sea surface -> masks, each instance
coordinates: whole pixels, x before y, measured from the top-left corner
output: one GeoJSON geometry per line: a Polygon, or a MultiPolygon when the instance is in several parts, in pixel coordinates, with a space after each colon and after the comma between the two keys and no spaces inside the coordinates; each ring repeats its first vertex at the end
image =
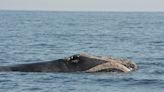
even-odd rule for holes
{"type": "Polygon", "coordinates": [[[128,73],[124,74],[106,73],[82,73],[78,72],[72,73],[40,73],[0,72],[0,92],[164,92],[164,12],[62,12],[40,11],[0,11],[0,65],[9,65],[27,63],[41,62],[63,58],[68,56],[82,52],[87,52],[91,54],[97,55],[101,55],[117,57],[122,57],[126,58],[131,59],[136,62],[139,66],[139,70],[135,72],[128,73]]]}

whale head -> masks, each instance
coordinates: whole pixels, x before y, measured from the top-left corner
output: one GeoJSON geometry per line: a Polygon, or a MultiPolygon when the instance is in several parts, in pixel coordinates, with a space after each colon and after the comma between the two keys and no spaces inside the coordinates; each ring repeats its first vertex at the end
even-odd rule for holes
{"type": "Polygon", "coordinates": [[[131,70],[129,71],[134,71],[138,69],[138,68],[137,64],[131,61],[127,60],[128,61],[123,61],[123,63],[122,64],[128,68],[129,69],[131,70]]]}

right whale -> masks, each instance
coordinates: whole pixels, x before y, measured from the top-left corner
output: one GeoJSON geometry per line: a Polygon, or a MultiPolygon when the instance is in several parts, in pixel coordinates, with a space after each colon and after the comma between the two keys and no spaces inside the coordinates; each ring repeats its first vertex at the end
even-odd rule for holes
{"type": "Polygon", "coordinates": [[[77,54],[61,59],[59,59],[51,61],[42,62],[26,64],[21,64],[6,66],[0,66],[0,72],[79,72],[77,71],[86,72],[121,72],[129,72],[134,71],[138,69],[138,67],[136,63],[130,60],[126,59],[114,59],[110,57],[100,56],[96,56],[88,54],[83,52],[84,53],[77,54]]]}

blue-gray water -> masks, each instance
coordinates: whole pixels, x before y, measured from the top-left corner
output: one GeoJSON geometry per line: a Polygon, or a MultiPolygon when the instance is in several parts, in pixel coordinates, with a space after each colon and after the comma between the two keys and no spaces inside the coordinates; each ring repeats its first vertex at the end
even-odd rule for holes
{"type": "Polygon", "coordinates": [[[140,12],[142,13],[110,12],[46,12],[32,11],[34,12],[26,11],[0,11],[0,65],[8,65],[24,63],[40,62],[44,61],[57,59],[61,58],[84,51],[96,55],[110,55],[116,57],[126,57],[136,62],[139,66],[139,70],[132,73],[122,74],[100,73],[31,73],[20,73],[18,72],[14,73],[8,72],[10,73],[0,73],[0,92],[69,92],[162,92],[164,88],[164,19],[164,13],[156,12],[157,13],[140,12]]]}

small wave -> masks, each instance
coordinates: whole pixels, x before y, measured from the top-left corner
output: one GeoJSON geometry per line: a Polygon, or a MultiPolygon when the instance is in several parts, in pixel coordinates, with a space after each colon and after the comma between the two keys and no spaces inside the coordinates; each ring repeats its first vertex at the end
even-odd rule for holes
{"type": "Polygon", "coordinates": [[[36,44],[32,44],[28,46],[33,46],[31,47],[36,46],[41,46],[42,47],[47,46],[52,47],[56,47],[56,45],[49,44],[45,43],[40,43],[36,44]]]}
{"type": "Polygon", "coordinates": [[[155,61],[164,60],[164,57],[149,57],[147,58],[142,58],[143,60],[148,61],[155,61]]]}
{"type": "Polygon", "coordinates": [[[11,80],[6,80],[2,79],[4,80],[0,80],[0,84],[1,83],[11,82],[11,80]]]}
{"type": "Polygon", "coordinates": [[[112,79],[96,79],[97,82],[106,82],[110,83],[111,81],[111,83],[114,82],[118,82],[120,80],[116,79],[110,78],[112,79]]]}
{"type": "Polygon", "coordinates": [[[20,91],[27,91],[25,90],[30,91],[39,91],[43,90],[43,88],[33,87],[28,87],[30,88],[25,88],[20,91]]]}
{"type": "Polygon", "coordinates": [[[164,43],[164,41],[151,41],[150,43],[161,44],[159,43],[164,43]]]}
{"type": "Polygon", "coordinates": [[[158,75],[164,75],[164,70],[161,70],[157,69],[159,70],[155,70],[151,72],[151,74],[158,75]]]}
{"type": "Polygon", "coordinates": [[[72,26],[77,26],[77,24],[75,23],[68,23],[65,25],[72,26]]]}
{"type": "Polygon", "coordinates": [[[139,63],[137,64],[141,65],[154,66],[162,66],[163,68],[164,64],[163,62],[141,62],[143,63],[139,63]]]}
{"type": "Polygon", "coordinates": [[[127,78],[116,78],[102,79],[98,79],[94,80],[93,84],[94,83],[98,83],[100,85],[106,86],[121,85],[123,84],[125,87],[125,85],[130,86],[145,86],[149,85],[154,86],[163,84],[162,85],[164,84],[164,80],[158,79],[141,79],[129,78],[125,77],[127,78]]]}
{"type": "MultiPolygon", "coordinates": [[[[153,85],[164,84],[164,80],[156,79],[130,79],[130,82],[128,82],[128,85],[141,85],[139,86],[144,85],[153,85]]],[[[127,81],[127,79],[122,79],[125,81],[127,81]]]]}

